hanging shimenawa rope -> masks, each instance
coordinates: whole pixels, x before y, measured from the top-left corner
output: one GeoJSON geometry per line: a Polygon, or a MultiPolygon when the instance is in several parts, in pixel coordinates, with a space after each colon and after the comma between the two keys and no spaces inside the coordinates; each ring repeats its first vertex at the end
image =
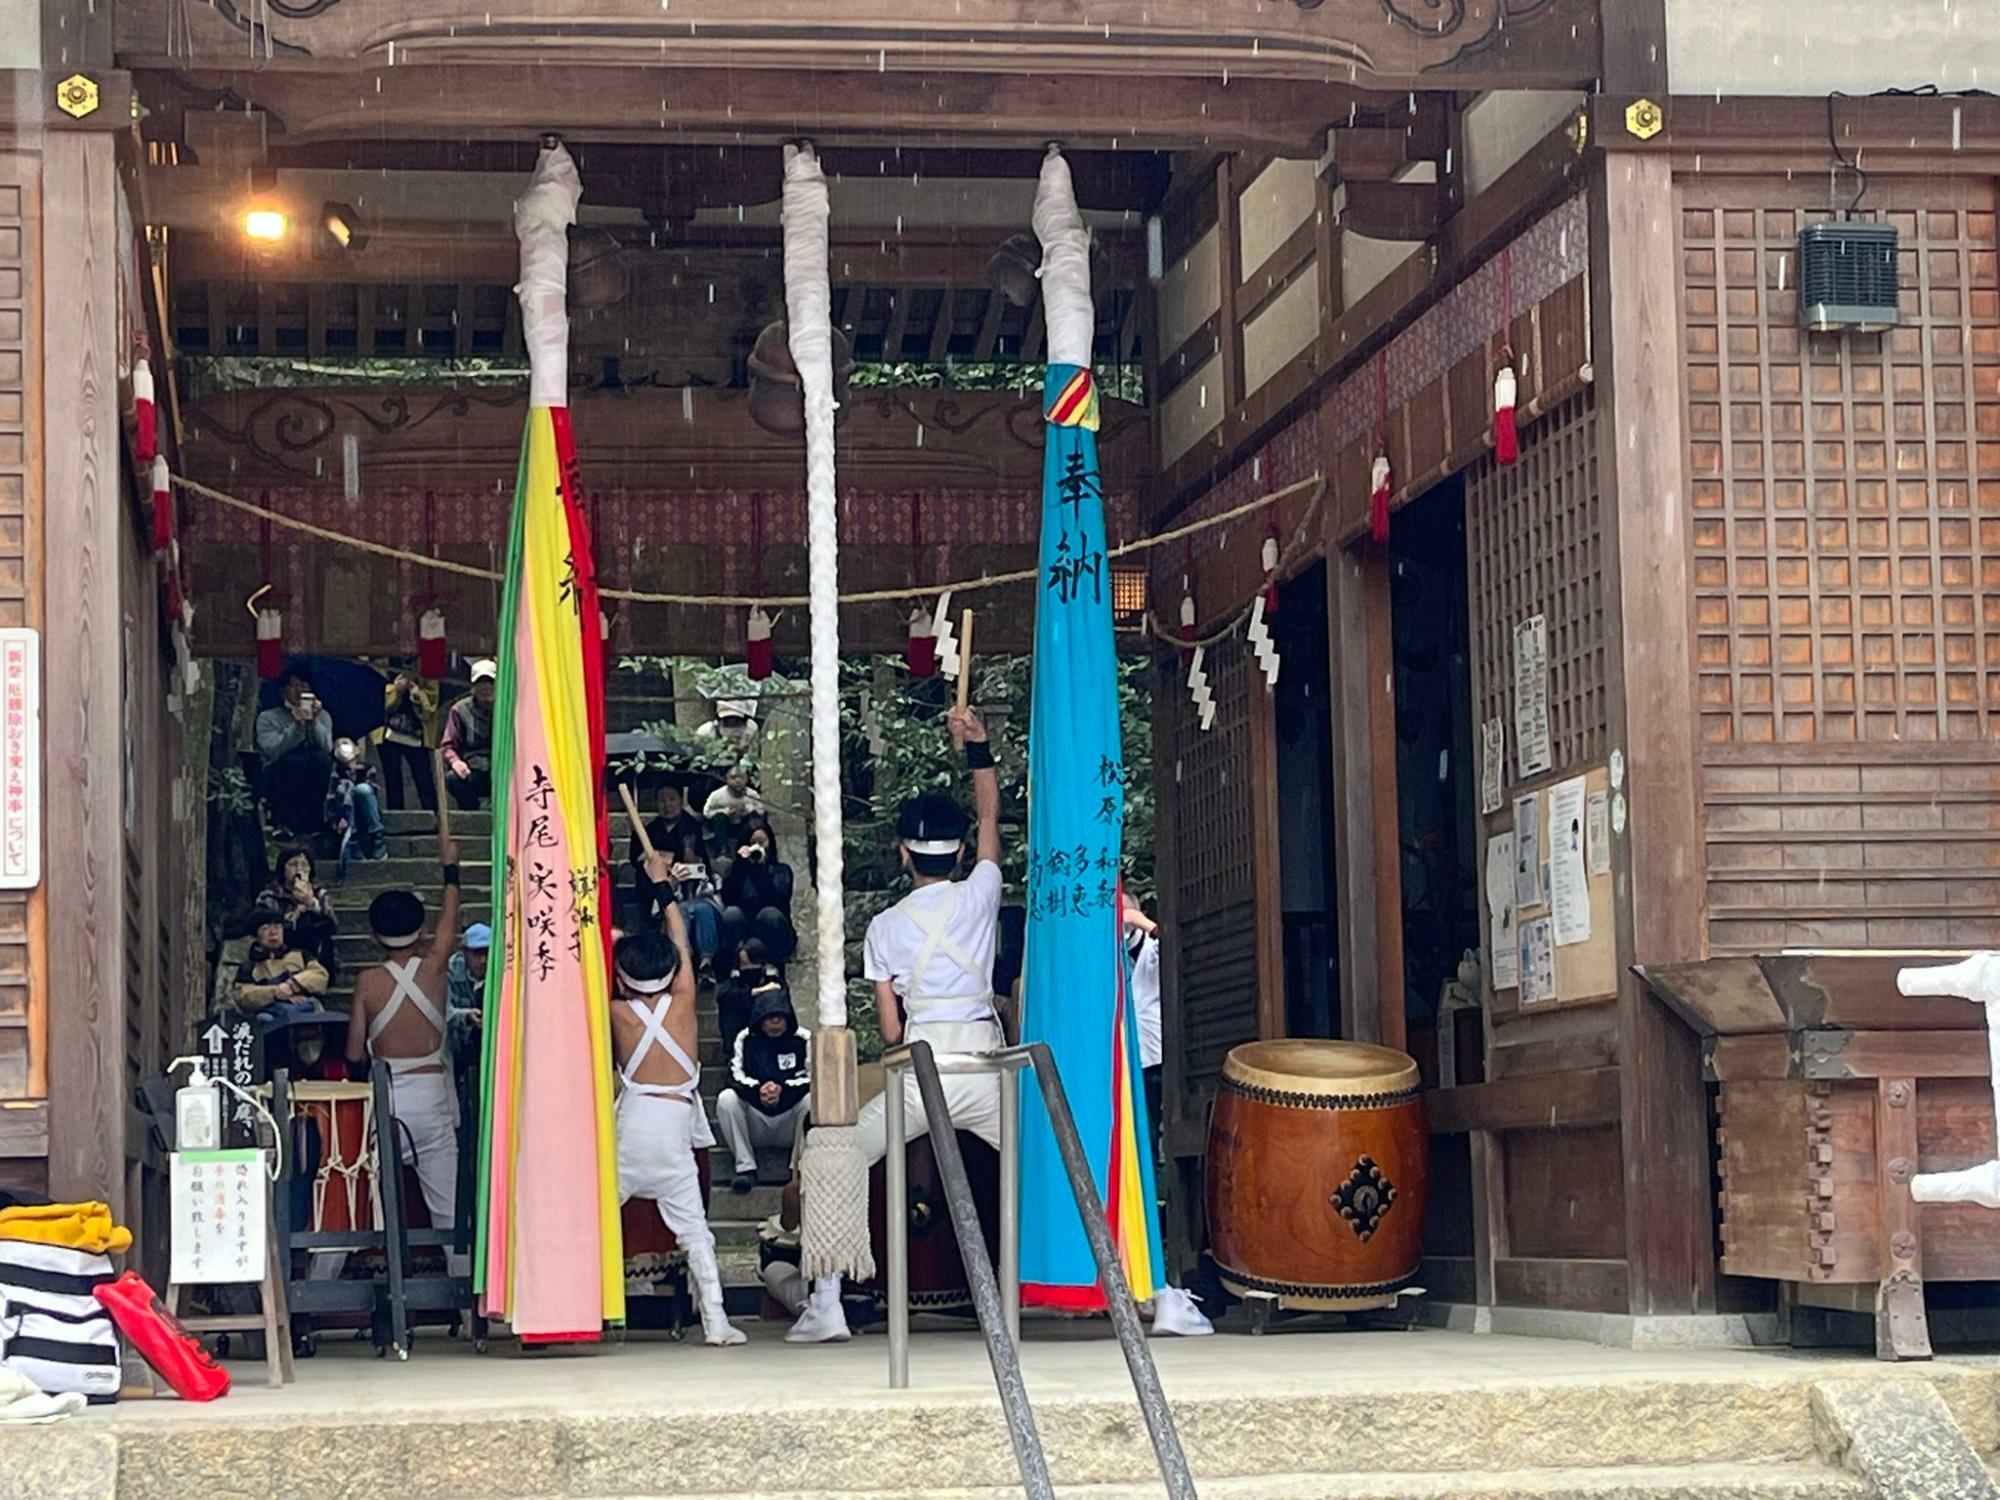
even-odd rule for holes
{"type": "MultiPolygon", "coordinates": [[[[321,527],[175,473],[171,482],[187,493],[329,543],[414,566],[495,583],[503,576],[492,570],[409,551],[321,527]]],[[[1242,519],[1308,490],[1324,487],[1324,475],[1319,472],[1221,512],[1154,535],[1125,542],[1107,549],[1110,561],[1133,556],[1242,519]]],[[[838,601],[844,605],[905,601],[1034,581],[1039,569],[1029,568],[950,582],[841,593],[838,601]]],[[[809,595],[776,596],[673,593],[600,588],[600,597],[634,603],[745,608],[761,603],[768,608],[808,606],[809,595]]]]}

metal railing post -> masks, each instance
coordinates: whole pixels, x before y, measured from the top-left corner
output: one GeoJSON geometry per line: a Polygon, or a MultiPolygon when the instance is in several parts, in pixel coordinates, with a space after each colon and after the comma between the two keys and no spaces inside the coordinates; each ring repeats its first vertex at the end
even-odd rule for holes
{"type": "Polygon", "coordinates": [[[889,1385],[900,1390],[909,1386],[909,1332],[907,1142],[905,1080],[901,1069],[893,1064],[885,1069],[885,1203],[887,1315],[889,1350],[889,1385]]]}
{"type": "Polygon", "coordinates": [[[1004,1317],[1010,1335],[1018,1345],[1020,1334],[1020,1282],[1019,1261],[1020,1203],[1019,1152],[1020,1146],[1019,1073],[1017,1068],[1004,1067],[999,1070],[1000,1102],[1000,1149],[999,1216],[1000,1284],[1004,1317]]]}

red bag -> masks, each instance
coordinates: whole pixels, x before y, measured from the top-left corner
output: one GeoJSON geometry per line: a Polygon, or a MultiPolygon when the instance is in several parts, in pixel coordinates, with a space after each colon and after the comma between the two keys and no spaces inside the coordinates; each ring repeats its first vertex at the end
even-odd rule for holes
{"type": "Polygon", "coordinates": [[[113,1282],[94,1288],[94,1296],[107,1310],[120,1331],[136,1347],[150,1366],[182,1399],[206,1403],[229,1392],[230,1377],[161,1302],[147,1283],[134,1271],[127,1271],[113,1282]]]}

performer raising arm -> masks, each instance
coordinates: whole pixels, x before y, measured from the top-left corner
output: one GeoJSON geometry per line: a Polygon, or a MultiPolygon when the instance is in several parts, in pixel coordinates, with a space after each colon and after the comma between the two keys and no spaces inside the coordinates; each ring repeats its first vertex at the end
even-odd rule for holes
{"type": "MultiPolygon", "coordinates": [[[[699,1094],[698,1035],[695,963],[678,903],[666,903],[664,933],[631,934],[617,942],[613,956],[617,993],[610,1015],[613,1050],[624,1086],[616,1108],[617,1168],[621,1203],[636,1195],[653,1199],[663,1220],[686,1251],[707,1345],[724,1346],[746,1343],[745,1334],[727,1321],[712,1232],[708,1224],[693,1150],[714,1144],[699,1094]]],[[[666,855],[654,854],[648,861],[647,875],[662,884],[671,876],[666,855]]]]}
{"type": "MultiPolygon", "coordinates": [[[[958,803],[941,792],[905,801],[897,821],[902,860],[913,876],[913,891],[870,923],[865,944],[865,972],[875,991],[883,1039],[891,1045],[927,1040],[937,1054],[989,1052],[1005,1046],[991,981],[1002,889],[998,783],[984,725],[970,710],[953,709],[947,723],[970,769],[977,823],[976,862],[964,881],[952,880],[962,855],[968,821],[958,803]]],[[[951,1123],[999,1147],[1000,1086],[997,1077],[945,1074],[941,1080],[951,1123]]],[[[787,1339],[793,1342],[837,1341],[849,1337],[837,1277],[821,1277],[787,1339]]],[[[859,1111],[858,1145],[871,1167],[888,1150],[885,1100],[879,1095],[859,1111]]],[[[905,1075],[905,1141],[927,1134],[928,1125],[914,1077],[905,1075]]]]}

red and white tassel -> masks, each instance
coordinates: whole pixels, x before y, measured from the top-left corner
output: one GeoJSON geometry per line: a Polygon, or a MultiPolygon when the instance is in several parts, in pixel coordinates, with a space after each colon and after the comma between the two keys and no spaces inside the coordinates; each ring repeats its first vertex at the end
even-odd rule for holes
{"type": "Polygon", "coordinates": [[[256,609],[256,663],[259,677],[265,680],[275,680],[282,676],[284,663],[283,618],[280,609],[270,604],[263,604],[256,609]]]}
{"type": "Polygon", "coordinates": [[[134,420],[134,445],[137,462],[142,465],[151,464],[157,456],[157,418],[154,380],[148,359],[142,357],[135,360],[132,373],[134,420]]]}
{"type": "Polygon", "coordinates": [[[164,553],[173,545],[175,534],[175,520],[169,468],[164,457],[156,453],[151,459],[151,542],[154,553],[164,553]]]}
{"type": "Polygon", "coordinates": [[[920,605],[912,608],[909,616],[905,652],[905,665],[913,677],[923,678],[933,677],[937,668],[937,642],[932,626],[932,616],[920,605]]]}
{"type": "Polygon", "coordinates": [[[445,615],[441,607],[434,604],[425,608],[419,616],[417,660],[419,676],[434,681],[443,678],[448,668],[449,655],[447,647],[445,615]]]}
{"type": "Polygon", "coordinates": [[[1496,376],[1494,386],[1494,450],[1497,463],[1503,467],[1516,463],[1519,455],[1516,411],[1517,381],[1515,370],[1510,362],[1501,366],[1496,376]]]}
{"type": "Polygon", "coordinates": [[[1393,472],[1387,452],[1379,452],[1373,461],[1371,472],[1370,511],[1369,528],[1371,539],[1378,545],[1387,543],[1390,533],[1390,501],[1393,485],[1393,472]]]}
{"type": "Polygon", "coordinates": [[[760,682],[772,675],[773,666],[772,619],[761,605],[753,605],[749,612],[746,633],[746,662],[749,679],[760,682]]]}

